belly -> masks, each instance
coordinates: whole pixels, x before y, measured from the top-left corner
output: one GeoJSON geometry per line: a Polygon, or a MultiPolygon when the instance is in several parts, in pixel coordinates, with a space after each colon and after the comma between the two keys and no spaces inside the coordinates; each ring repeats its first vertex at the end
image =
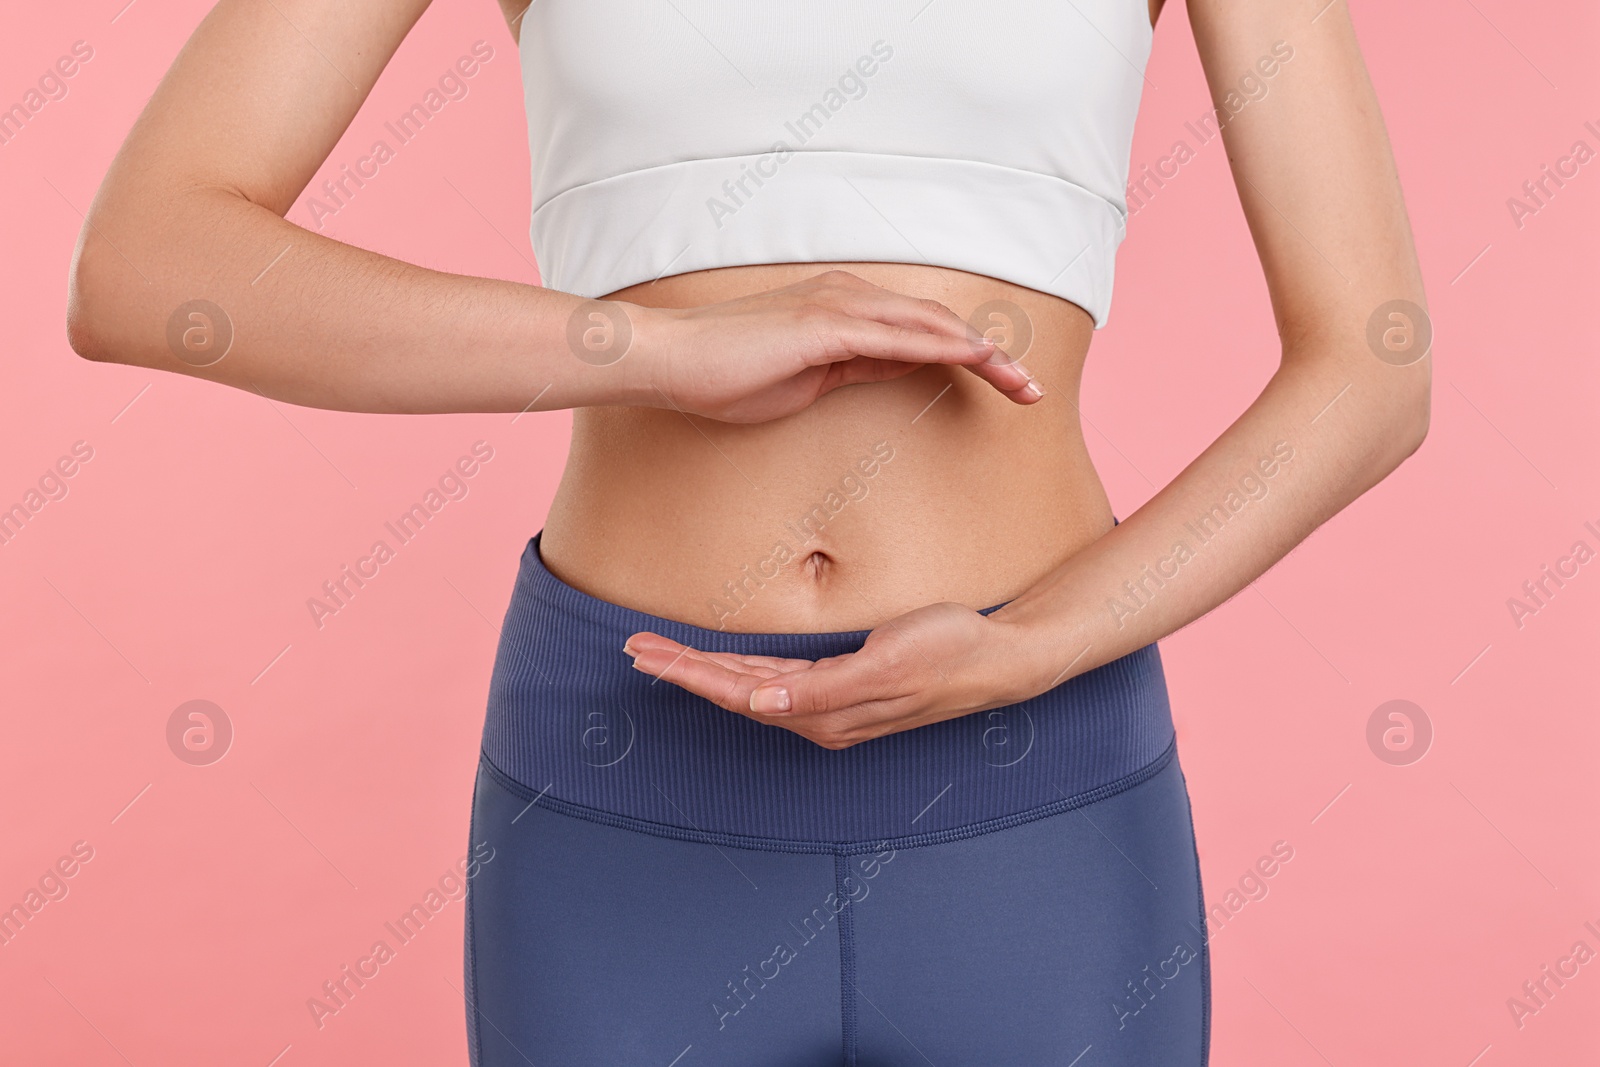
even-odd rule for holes
{"type": "Polygon", "coordinates": [[[575,409],[569,461],[541,538],[542,558],[556,576],[588,594],[652,614],[711,628],[745,632],[807,632],[865,629],[924,604],[949,600],[979,609],[1010,599],[1113,525],[1109,503],[1086,451],[1077,412],[1080,375],[1092,333],[1090,316],[1070,302],[993,279],[919,264],[807,263],[733,267],[674,276],[610,295],[637,304],[667,307],[698,306],[782,286],[835,266],[904,294],[939,300],[983,330],[1003,329],[1002,348],[1026,342],[1025,362],[1047,393],[1037,405],[1016,406],[965,369],[928,366],[897,380],[836,389],[796,416],[755,425],[731,425],[652,408],[575,409]]]}

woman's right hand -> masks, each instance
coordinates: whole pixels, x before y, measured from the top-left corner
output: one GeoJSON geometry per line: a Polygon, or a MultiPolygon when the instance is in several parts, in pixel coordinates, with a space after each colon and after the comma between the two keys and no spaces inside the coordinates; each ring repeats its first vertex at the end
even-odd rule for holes
{"type": "Polygon", "coordinates": [[[1018,405],[1035,403],[1044,395],[1028,373],[941,303],[894,293],[843,270],[830,270],[785,287],[702,307],[671,309],[620,304],[632,330],[631,351],[626,354],[657,396],[645,403],[732,423],[758,423],[802,411],[825,393],[845,385],[905,377],[926,364],[964,365],[1018,405]]]}

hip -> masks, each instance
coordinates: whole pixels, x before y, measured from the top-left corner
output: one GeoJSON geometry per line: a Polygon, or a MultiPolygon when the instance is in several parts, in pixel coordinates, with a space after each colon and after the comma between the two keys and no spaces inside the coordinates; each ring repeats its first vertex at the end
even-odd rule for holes
{"type": "Polygon", "coordinates": [[[665,1063],[690,1051],[700,1065],[830,1064],[908,1067],[929,1063],[1074,1067],[1090,1048],[1103,1067],[1199,1067],[1206,1062],[1210,1014],[1209,951],[1190,806],[1176,759],[1137,785],[1079,808],[966,838],[913,845],[882,841],[866,851],[799,854],[667,837],[568,817],[509,788],[484,764],[474,791],[472,842],[487,861],[469,887],[466,949],[467,1019],[474,1065],[665,1063]]]}
{"type": "Polygon", "coordinates": [[[654,616],[583,593],[554,575],[540,557],[540,535],[528,542],[506,617],[492,679],[483,743],[485,761],[503,784],[554,811],[666,836],[790,852],[866,850],[887,841],[911,845],[968,836],[1071,809],[1128,789],[1161,770],[1174,756],[1174,732],[1158,648],[1152,644],[1021,703],[893,734],[837,751],[822,748],[792,732],[728,712],[686,691],[633,670],[621,647],[631,633],[648,629],[700,649],[814,659],[859,649],[865,631],[732,633],[654,616]]]}

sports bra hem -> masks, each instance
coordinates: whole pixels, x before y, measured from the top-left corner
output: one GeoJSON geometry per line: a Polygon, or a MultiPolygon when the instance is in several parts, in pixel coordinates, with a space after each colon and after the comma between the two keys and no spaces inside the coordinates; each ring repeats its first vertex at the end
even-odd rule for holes
{"type": "Polygon", "coordinates": [[[1106,325],[1111,301],[1115,253],[1126,233],[1124,208],[1078,184],[1040,172],[952,158],[799,149],[783,159],[772,153],[690,160],[630,172],[570,188],[532,212],[530,234],[544,286],[592,299],[668,275],[729,266],[817,262],[903,262],[945,267],[1002,280],[1064,299],[1085,309],[1098,329],[1106,325]]]}
{"type": "MultiPolygon", "coordinates": [[[[1102,201],[1118,213],[1125,226],[1127,215],[1126,204],[1110,199],[1088,187],[1060,176],[1030,169],[985,161],[949,156],[925,156],[912,153],[882,153],[843,149],[785,149],[791,155],[900,159],[928,162],[962,164],[1013,172],[1059,183],[1081,191],[1102,201]]],[[[612,182],[628,180],[657,171],[663,171],[691,164],[725,162],[737,164],[743,161],[755,160],[779,154],[775,149],[765,152],[701,157],[685,160],[677,160],[635,169],[575,184],[557,192],[532,208],[532,215],[536,217],[548,207],[567,195],[612,182]]]]}

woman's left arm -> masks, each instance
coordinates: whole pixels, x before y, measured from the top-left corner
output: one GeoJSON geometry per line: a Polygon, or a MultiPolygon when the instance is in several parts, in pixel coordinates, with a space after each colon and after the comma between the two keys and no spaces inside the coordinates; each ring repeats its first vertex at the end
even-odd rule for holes
{"type": "Polygon", "coordinates": [[[986,617],[958,604],[938,604],[913,611],[876,629],[857,653],[817,662],[746,659],[692,652],[654,635],[637,635],[628,645],[637,666],[739,712],[788,728],[831,748],[1026,699],[1180,629],[1233,596],[1412,454],[1426,435],[1429,417],[1431,335],[1418,263],[1389,142],[1345,4],[1339,0],[1188,0],[1190,18],[1244,211],[1265,273],[1282,346],[1280,365],[1257,399],[1219,438],[1144,506],[1000,610],[986,617]],[[1270,94],[1240,108],[1239,79],[1279,60],[1292,48],[1292,62],[1270,80],[1270,94]]]}

